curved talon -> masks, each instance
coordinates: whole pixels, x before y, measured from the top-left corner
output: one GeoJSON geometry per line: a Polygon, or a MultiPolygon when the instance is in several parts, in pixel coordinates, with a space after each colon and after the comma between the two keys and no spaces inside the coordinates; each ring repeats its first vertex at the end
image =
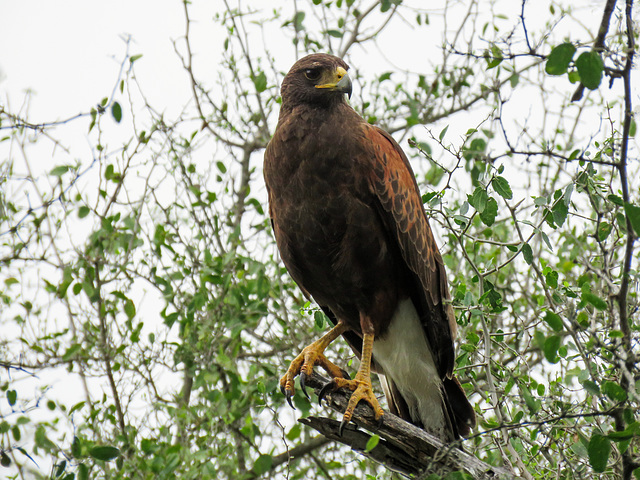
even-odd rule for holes
{"type": "Polygon", "coordinates": [[[308,400],[312,400],[311,399],[307,391],[306,382],[306,378],[307,380],[308,376],[304,371],[300,373],[300,377],[299,380],[301,388],[304,394],[308,400]]]}
{"type": "Polygon", "coordinates": [[[348,379],[350,379],[351,378],[349,373],[345,370],[344,369],[340,369],[340,370],[342,374],[343,378],[348,379]]]}
{"type": "Polygon", "coordinates": [[[336,387],[336,385],[334,381],[328,381],[322,388],[318,394],[318,402],[321,406],[321,402],[329,391],[335,391],[336,387]]]}
{"type": "Polygon", "coordinates": [[[348,421],[343,419],[340,425],[339,430],[338,432],[340,437],[344,436],[343,435],[344,430],[345,426],[350,422],[348,421]]]}
{"type": "Polygon", "coordinates": [[[288,395],[286,395],[286,399],[288,403],[292,409],[296,410],[296,409],[292,402],[292,396],[288,395]]]}

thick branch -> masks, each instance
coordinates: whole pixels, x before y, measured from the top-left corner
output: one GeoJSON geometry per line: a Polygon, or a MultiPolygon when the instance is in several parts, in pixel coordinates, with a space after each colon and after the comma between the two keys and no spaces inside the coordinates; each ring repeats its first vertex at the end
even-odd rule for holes
{"type": "MultiPolygon", "coordinates": [[[[362,403],[356,407],[353,418],[358,427],[351,424],[346,427],[342,435],[339,434],[340,422],[329,418],[315,417],[304,418],[298,421],[317,430],[326,437],[349,446],[354,450],[384,465],[391,470],[407,475],[418,475],[425,476],[432,473],[443,475],[453,471],[465,471],[475,479],[513,479],[518,477],[502,468],[489,465],[463,451],[458,443],[444,444],[436,437],[388,412],[384,416],[381,426],[373,419],[373,413],[370,406],[362,403]],[[369,451],[365,451],[372,432],[380,437],[378,445],[369,451]]],[[[341,414],[345,411],[350,397],[350,393],[339,390],[325,396],[328,406],[341,414]]],[[[328,381],[315,373],[305,384],[314,389],[317,394],[328,381]]]]}

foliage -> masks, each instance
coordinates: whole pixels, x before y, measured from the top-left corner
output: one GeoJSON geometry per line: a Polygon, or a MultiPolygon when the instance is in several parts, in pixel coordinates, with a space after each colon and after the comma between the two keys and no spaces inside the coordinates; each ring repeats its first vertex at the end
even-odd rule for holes
{"type": "MultiPolygon", "coordinates": [[[[31,121],[28,111],[0,107],[0,288],[1,358],[0,461],[6,478],[230,478],[397,478],[381,467],[314,436],[293,420],[316,409],[297,391],[293,414],[276,386],[288,360],[327,326],[321,313],[303,297],[279,263],[270,230],[261,175],[262,152],[277,121],[279,83],[293,59],[312,51],[329,51],[345,57],[356,71],[357,92],[352,104],[367,120],[391,131],[411,157],[431,222],[441,241],[459,325],[458,370],[480,418],[479,428],[463,446],[486,462],[506,466],[525,478],[630,478],[640,468],[640,375],[636,361],[639,324],[636,238],[640,235],[640,195],[633,181],[640,173],[633,112],[632,63],[638,32],[633,30],[632,2],[606,2],[601,26],[583,24],[592,13],[563,2],[540,4],[490,1],[441,2],[426,9],[410,1],[317,0],[273,6],[223,3],[211,18],[198,2],[184,2],[185,36],[175,41],[176,54],[191,85],[191,99],[177,115],[164,114],[164,105],[150,104],[135,73],[148,52],[126,53],[114,92],[73,118],[49,122],[31,121]],[[92,155],[74,145],[66,127],[77,127],[89,136],[92,155]],[[198,29],[214,29],[222,38],[216,48],[196,42],[198,29]],[[201,75],[209,56],[223,49],[215,76],[201,75]],[[412,67],[406,72],[378,60],[397,56],[400,63],[407,55],[412,67]],[[286,40],[285,47],[261,41],[276,28],[286,40]],[[382,41],[399,32],[417,43],[382,41]]],[[[352,354],[338,341],[332,348],[342,367],[353,369],[352,354]]]]}

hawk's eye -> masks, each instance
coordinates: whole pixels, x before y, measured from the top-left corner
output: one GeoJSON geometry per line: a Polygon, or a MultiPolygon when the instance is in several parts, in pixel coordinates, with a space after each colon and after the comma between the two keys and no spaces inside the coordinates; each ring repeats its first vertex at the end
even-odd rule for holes
{"type": "Polygon", "coordinates": [[[309,69],[305,70],[304,74],[307,79],[311,81],[315,81],[319,79],[320,77],[320,70],[318,69],[309,69]]]}

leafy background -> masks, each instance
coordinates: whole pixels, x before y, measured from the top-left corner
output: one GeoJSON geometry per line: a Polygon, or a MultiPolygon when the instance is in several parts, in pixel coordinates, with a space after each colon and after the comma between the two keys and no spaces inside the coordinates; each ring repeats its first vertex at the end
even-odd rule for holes
{"type": "MultiPolygon", "coordinates": [[[[174,99],[157,94],[162,78],[143,73],[155,49],[138,50],[134,36],[123,38],[118,63],[110,63],[115,83],[93,89],[80,111],[44,119],[32,113],[44,99],[28,91],[19,101],[0,103],[0,365],[0,462],[6,478],[230,478],[397,478],[396,474],[314,434],[294,421],[301,415],[324,411],[296,393],[292,412],[276,387],[278,379],[295,353],[323,332],[327,322],[290,280],[278,258],[268,222],[261,171],[262,153],[277,121],[279,83],[294,59],[313,51],[328,51],[344,57],[353,66],[356,91],[351,104],[369,121],[390,131],[412,159],[426,208],[447,264],[459,328],[457,368],[481,421],[463,448],[489,463],[501,465],[528,479],[639,478],[638,277],[636,239],[640,231],[639,161],[634,114],[639,92],[632,78],[638,7],[630,0],[599,2],[580,8],[565,2],[470,1],[421,3],[406,1],[312,0],[266,6],[261,2],[176,3],[173,20],[181,24],[165,68],[181,75],[174,99]],[[205,32],[216,32],[216,42],[207,42],[205,32]]],[[[339,364],[355,372],[357,359],[338,341],[330,352],[339,364]]]]}

